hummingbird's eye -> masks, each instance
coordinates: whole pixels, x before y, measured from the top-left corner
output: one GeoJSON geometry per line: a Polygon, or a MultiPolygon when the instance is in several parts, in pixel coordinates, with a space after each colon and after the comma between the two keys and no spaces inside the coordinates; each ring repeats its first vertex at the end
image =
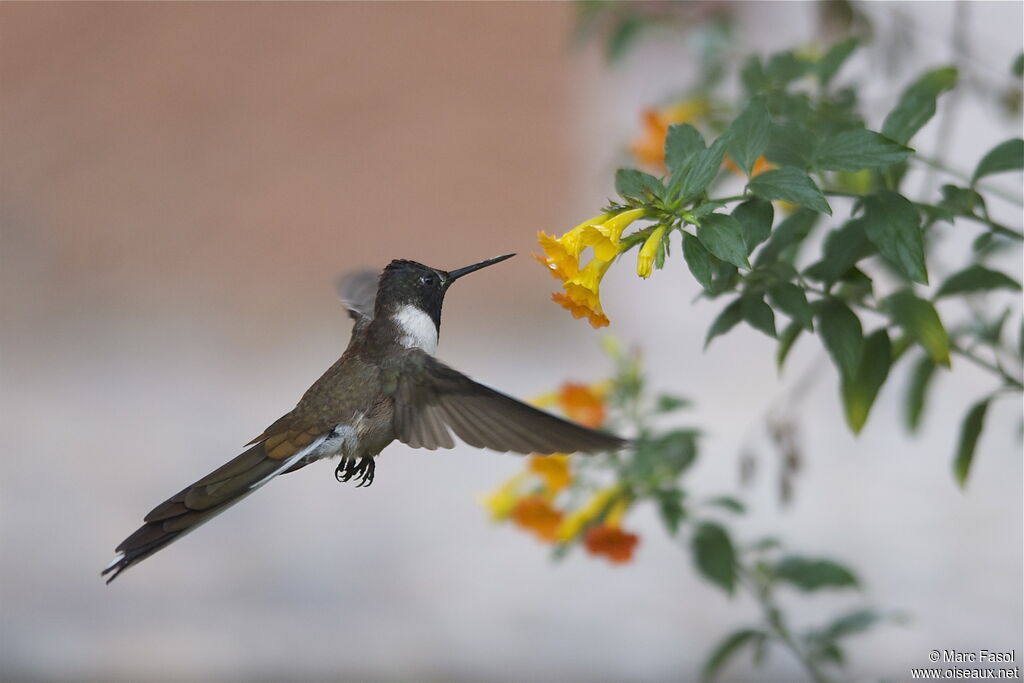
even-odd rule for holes
{"type": "Polygon", "coordinates": [[[420,278],[420,284],[428,287],[432,287],[436,285],[436,280],[435,276],[431,275],[425,275],[420,278]]]}

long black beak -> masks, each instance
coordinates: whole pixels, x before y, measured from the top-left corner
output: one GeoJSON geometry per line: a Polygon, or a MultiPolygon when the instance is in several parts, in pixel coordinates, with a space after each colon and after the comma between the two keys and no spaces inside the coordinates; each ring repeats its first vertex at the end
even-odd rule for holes
{"type": "Polygon", "coordinates": [[[496,257],[468,266],[451,271],[446,274],[445,281],[445,285],[448,286],[457,279],[463,276],[481,269],[508,259],[516,255],[513,253],[496,257]]]}

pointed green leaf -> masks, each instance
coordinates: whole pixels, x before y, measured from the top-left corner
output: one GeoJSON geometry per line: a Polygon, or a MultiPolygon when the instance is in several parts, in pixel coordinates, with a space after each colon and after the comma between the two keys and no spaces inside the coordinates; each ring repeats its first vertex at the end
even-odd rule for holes
{"type": "Polygon", "coordinates": [[[810,167],[817,144],[816,135],[805,125],[793,122],[782,124],[773,124],[770,128],[769,141],[764,154],[767,160],[784,167],[789,166],[801,169],[806,169],[810,167]]]}
{"type": "Polygon", "coordinates": [[[781,372],[786,359],[796,340],[803,329],[798,323],[794,322],[785,328],[779,337],[779,344],[776,355],[777,369],[781,372]]]}
{"type": "Polygon", "coordinates": [[[684,259],[694,277],[705,290],[712,290],[713,275],[719,261],[708,252],[698,238],[684,231],[682,245],[684,259]]]}
{"type": "Polygon", "coordinates": [[[722,165],[727,142],[727,136],[723,135],[713,143],[709,148],[698,154],[695,161],[687,170],[681,185],[681,195],[684,201],[689,201],[702,193],[718,173],[722,165]]]}
{"type": "Polygon", "coordinates": [[[677,176],[682,176],[689,167],[695,162],[697,155],[705,151],[705,142],[702,136],[692,125],[683,123],[669,126],[665,143],[665,153],[666,165],[672,174],[674,182],[677,176]]]}
{"type": "Polygon", "coordinates": [[[847,568],[831,560],[825,559],[811,559],[798,556],[787,556],[780,560],[771,568],[774,576],[778,579],[787,582],[804,591],[813,591],[823,588],[854,588],[860,585],[855,575],[847,568]]]}
{"type": "Polygon", "coordinates": [[[845,415],[849,426],[855,434],[859,434],[866,422],[873,404],[888,375],[891,363],[891,343],[884,327],[865,338],[860,363],[854,376],[842,378],[841,387],[845,415]]]}
{"type": "Polygon", "coordinates": [[[649,201],[653,198],[660,198],[664,196],[665,188],[659,179],[651,175],[635,169],[621,168],[616,171],[615,180],[616,191],[622,198],[632,198],[644,201],[649,201]]]}
{"type": "Polygon", "coordinates": [[[885,136],[901,144],[906,144],[932,117],[936,110],[936,99],[941,93],[954,87],[957,80],[957,69],[953,67],[944,67],[926,73],[904,91],[897,105],[886,118],[881,131],[885,136]]]}
{"type": "Polygon", "coordinates": [[[733,210],[732,216],[741,224],[747,255],[758,245],[765,241],[770,236],[774,217],[774,210],[771,203],[762,199],[753,198],[740,204],[733,210]]]}
{"type": "Polygon", "coordinates": [[[734,655],[738,653],[744,645],[764,636],[764,632],[754,629],[742,629],[730,634],[715,647],[705,662],[701,675],[701,680],[708,683],[714,680],[720,671],[734,655]]]}
{"type": "Polygon", "coordinates": [[[723,214],[712,213],[701,219],[696,231],[697,237],[710,253],[722,260],[733,264],[739,267],[751,267],[747,258],[747,250],[742,226],[734,217],[723,214]]]}
{"type": "Polygon", "coordinates": [[[912,203],[900,194],[890,191],[881,191],[865,198],[864,230],[868,238],[879,250],[882,255],[898,267],[912,281],[927,284],[928,280],[925,263],[923,239],[920,223],[920,215],[912,203]]]}
{"type": "Polygon", "coordinates": [[[719,525],[711,522],[703,522],[698,526],[692,541],[692,551],[696,565],[702,575],[731,595],[734,589],[736,561],[735,549],[729,536],[725,529],[719,525]]]}
{"type": "Polygon", "coordinates": [[[801,287],[791,283],[780,283],[769,288],[768,295],[770,300],[774,306],[789,316],[792,320],[808,330],[813,330],[812,312],[805,293],[801,287]]]}
{"type": "Polygon", "coordinates": [[[949,277],[940,287],[933,298],[937,299],[951,295],[998,289],[1007,289],[1013,291],[1020,291],[1022,285],[1003,273],[988,269],[980,265],[973,265],[949,277]]]}
{"type": "Polygon", "coordinates": [[[843,378],[855,376],[861,358],[863,345],[863,331],[859,318],[845,303],[835,298],[828,298],[823,304],[818,314],[819,331],[825,346],[843,378]]]}
{"type": "Polygon", "coordinates": [[[799,209],[783,220],[773,231],[768,241],[759,252],[756,258],[756,264],[759,266],[771,263],[785,257],[796,249],[810,233],[821,215],[808,209],[799,209]]]}
{"type": "Polygon", "coordinates": [[[785,167],[764,172],[749,181],[748,187],[751,193],[764,199],[772,200],[777,199],[800,205],[813,210],[831,215],[832,211],[822,192],[808,175],[798,169],[790,167],[785,167]]]}
{"type": "Polygon", "coordinates": [[[746,511],[746,507],[742,502],[735,498],[730,496],[720,496],[707,501],[705,505],[719,507],[736,514],[744,514],[746,511]]]}
{"type": "Polygon", "coordinates": [[[730,330],[743,319],[742,306],[742,298],[737,298],[726,307],[713,322],[709,330],[706,338],[704,347],[707,348],[713,338],[724,334],[730,330]]]}
{"type": "Polygon", "coordinates": [[[883,618],[878,612],[868,609],[860,609],[843,615],[835,619],[824,629],[824,633],[828,639],[834,640],[866,631],[883,618]]]}
{"type": "Polygon", "coordinates": [[[682,503],[683,493],[678,489],[668,489],[666,490],[657,490],[655,494],[658,504],[659,513],[670,535],[675,536],[678,531],[680,524],[686,513],[682,503]]]}
{"type": "Polygon", "coordinates": [[[773,310],[759,297],[749,295],[742,298],[742,314],[745,321],[754,328],[772,337],[776,337],[775,319],[773,310]]]}
{"type": "Polygon", "coordinates": [[[973,405],[966,415],[961,427],[959,440],[953,467],[956,479],[960,486],[964,487],[970,472],[978,440],[983,427],[988,407],[991,399],[987,398],[973,405]]]}
{"type": "Polygon", "coordinates": [[[907,389],[905,404],[905,423],[909,431],[916,432],[920,425],[929,387],[937,367],[935,363],[929,355],[923,355],[913,367],[907,389]]]}
{"type": "Polygon", "coordinates": [[[728,130],[728,154],[740,169],[749,177],[755,162],[764,152],[768,142],[769,128],[771,121],[767,110],[762,101],[758,99],[752,99],[742,113],[733,121],[728,130]]]}
{"type": "Polygon", "coordinates": [[[909,290],[905,290],[887,297],[883,302],[884,308],[888,311],[894,322],[925,349],[936,363],[949,367],[950,363],[948,335],[933,305],[929,302],[918,297],[909,290]]]}
{"type": "Polygon", "coordinates": [[[972,186],[983,177],[1007,171],[1020,170],[1024,167],[1024,139],[1017,138],[1005,141],[991,150],[982,158],[977,167],[972,178],[972,186]]]}
{"type": "Polygon", "coordinates": [[[830,232],[825,240],[822,260],[808,267],[805,272],[806,276],[825,283],[828,287],[840,280],[863,258],[875,253],[876,249],[869,241],[864,230],[864,219],[858,218],[848,221],[842,228],[830,232]]]}
{"type": "Polygon", "coordinates": [[[841,171],[859,171],[863,169],[874,169],[887,167],[902,162],[913,151],[875,132],[862,128],[834,133],[821,141],[816,152],[814,166],[819,169],[841,171]]]}
{"type": "Polygon", "coordinates": [[[849,38],[832,46],[822,59],[817,63],[817,72],[819,80],[823,86],[827,86],[831,80],[851,54],[855,51],[858,46],[858,42],[857,38],[849,38]]]}

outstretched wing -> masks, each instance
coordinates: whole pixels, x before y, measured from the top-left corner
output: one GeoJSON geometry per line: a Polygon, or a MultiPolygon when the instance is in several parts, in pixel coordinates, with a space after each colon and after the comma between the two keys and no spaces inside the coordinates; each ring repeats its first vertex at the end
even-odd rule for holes
{"type": "Polygon", "coordinates": [[[375,302],[380,272],[368,269],[363,269],[350,272],[340,277],[336,284],[337,293],[343,304],[347,309],[350,316],[355,320],[357,325],[368,322],[373,319],[375,302]]]}
{"type": "Polygon", "coordinates": [[[547,454],[615,450],[627,445],[627,441],[614,435],[590,429],[544,412],[476,382],[420,350],[409,354],[399,375],[394,396],[394,426],[397,438],[411,447],[431,449],[454,447],[451,431],[470,446],[504,452],[547,454]]]}

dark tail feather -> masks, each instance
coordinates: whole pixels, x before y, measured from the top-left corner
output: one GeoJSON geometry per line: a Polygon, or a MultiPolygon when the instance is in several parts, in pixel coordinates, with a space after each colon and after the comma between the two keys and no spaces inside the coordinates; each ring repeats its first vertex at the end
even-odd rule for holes
{"type": "Polygon", "coordinates": [[[268,458],[262,443],[250,448],[229,462],[170,498],[146,515],[143,526],[123,541],[115,550],[121,555],[100,572],[102,577],[110,574],[107,585],[129,567],[157,552],[241,500],[264,483],[286,469],[290,471],[302,466],[304,462],[285,461],[268,458]]]}

